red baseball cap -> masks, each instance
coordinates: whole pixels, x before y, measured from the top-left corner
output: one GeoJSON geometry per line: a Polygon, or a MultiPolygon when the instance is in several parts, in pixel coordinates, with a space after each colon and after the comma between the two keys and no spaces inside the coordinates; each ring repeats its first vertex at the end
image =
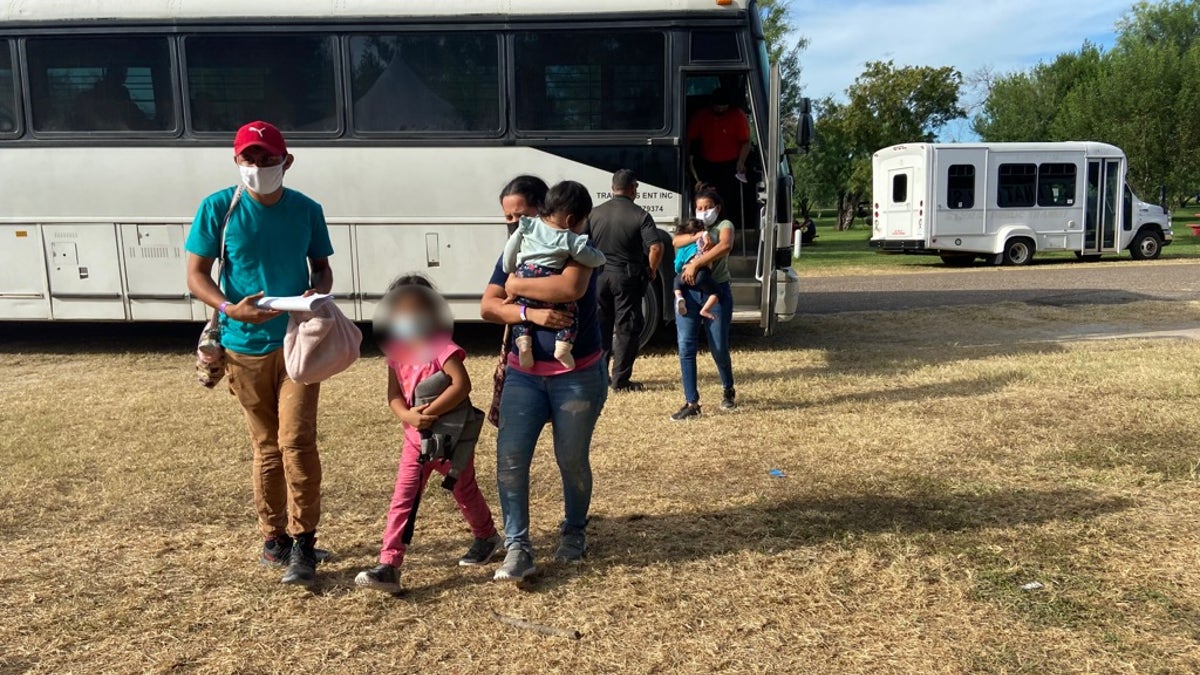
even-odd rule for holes
{"type": "Polygon", "coordinates": [[[262,121],[255,121],[242,126],[238,131],[235,137],[234,146],[235,155],[240,154],[247,148],[257,146],[261,147],[274,155],[283,156],[288,154],[287,147],[283,136],[279,129],[272,124],[262,121]]]}

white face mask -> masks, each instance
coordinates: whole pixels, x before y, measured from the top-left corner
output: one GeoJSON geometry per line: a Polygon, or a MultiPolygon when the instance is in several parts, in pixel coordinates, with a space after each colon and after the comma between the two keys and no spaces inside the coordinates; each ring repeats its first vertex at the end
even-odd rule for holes
{"type": "Polygon", "coordinates": [[[705,210],[697,210],[695,213],[695,217],[699,220],[706,226],[711,226],[716,223],[718,215],[717,209],[709,209],[705,210]]]}
{"type": "Polygon", "coordinates": [[[243,183],[248,189],[257,194],[266,195],[275,193],[282,187],[284,175],[285,162],[275,166],[267,167],[239,166],[243,183]]]}

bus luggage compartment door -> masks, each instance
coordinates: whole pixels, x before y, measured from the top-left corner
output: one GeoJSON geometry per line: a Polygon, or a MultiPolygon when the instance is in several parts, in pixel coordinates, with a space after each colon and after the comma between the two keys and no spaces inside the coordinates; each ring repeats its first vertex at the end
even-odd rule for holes
{"type": "Polygon", "coordinates": [[[179,224],[123,224],[120,228],[131,320],[189,320],[193,318],[186,281],[186,269],[183,248],[184,225],[179,224]]]}
{"type": "Polygon", "coordinates": [[[46,294],[40,229],[35,225],[0,225],[0,319],[50,319],[49,303],[46,294]]]}
{"type": "Polygon", "coordinates": [[[88,224],[43,225],[44,249],[48,275],[52,314],[55,319],[122,320],[126,318],[122,289],[116,231],[112,223],[92,223],[88,224]]]}

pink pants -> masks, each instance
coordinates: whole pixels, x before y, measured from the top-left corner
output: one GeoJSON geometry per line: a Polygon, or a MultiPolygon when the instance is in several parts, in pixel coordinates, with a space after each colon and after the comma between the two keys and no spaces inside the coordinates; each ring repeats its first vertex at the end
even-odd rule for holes
{"type": "MultiPolygon", "coordinates": [[[[399,464],[397,478],[384,532],[380,560],[383,565],[401,566],[407,545],[411,544],[420,497],[431,474],[436,471],[443,476],[451,469],[450,462],[436,461],[423,463],[418,462],[419,447],[406,437],[399,464]]],[[[491,512],[477,484],[472,461],[459,476],[452,493],[475,538],[487,538],[497,534],[491,512]]]]}

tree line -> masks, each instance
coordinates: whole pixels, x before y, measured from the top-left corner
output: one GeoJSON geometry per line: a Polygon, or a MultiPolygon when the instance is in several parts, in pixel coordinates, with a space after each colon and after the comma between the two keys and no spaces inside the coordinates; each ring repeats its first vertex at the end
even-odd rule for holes
{"type": "MultiPolygon", "coordinates": [[[[1129,182],[1138,194],[1151,198],[1163,190],[1167,198],[1182,206],[1200,190],[1200,154],[1193,151],[1200,140],[1200,3],[1193,0],[1138,1],[1116,25],[1116,42],[1109,50],[1085,41],[1078,51],[1061,54],[1028,70],[995,76],[986,69],[968,79],[951,66],[898,66],[892,61],[871,61],[842,95],[814,101],[816,144],[809,154],[793,157],[797,210],[806,217],[813,207],[836,208],[840,230],[852,226],[859,203],[870,200],[872,155],[879,149],[900,143],[933,142],[948,123],[969,117],[964,101],[973,87],[980,102],[970,121],[971,128],[985,142],[1090,140],[1110,143],[1122,148],[1129,158],[1129,182]]],[[[801,41],[790,45],[794,59],[791,73],[798,81],[801,41]]],[[[771,2],[772,12],[786,16],[786,2],[771,2]]],[[[786,32],[767,35],[774,45],[785,44],[786,32]]]]}

